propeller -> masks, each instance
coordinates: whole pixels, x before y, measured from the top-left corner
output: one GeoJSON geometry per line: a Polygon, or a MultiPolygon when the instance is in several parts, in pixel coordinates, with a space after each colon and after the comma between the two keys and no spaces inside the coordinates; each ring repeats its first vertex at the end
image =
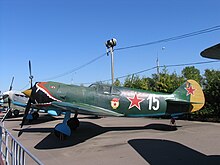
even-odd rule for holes
{"type": "MultiPolygon", "coordinates": [[[[12,79],[9,89],[9,91],[11,91],[13,87],[14,77],[13,75],[12,79]]],[[[8,109],[11,109],[11,100],[9,96],[8,99],[8,109]]]]}
{"type": "Polygon", "coordinates": [[[21,129],[22,128],[27,117],[31,108],[31,104],[33,99],[34,101],[33,96],[33,92],[34,94],[33,90],[34,92],[33,87],[33,83],[32,85],[33,81],[33,76],[31,70],[31,62],[29,59],[29,76],[31,87],[30,89],[23,92],[24,93],[26,93],[26,91],[31,91],[30,94],[29,99],[26,106],[24,114],[22,121],[20,125],[21,125],[21,129]]]}
{"type": "MultiPolygon", "coordinates": [[[[31,101],[32,103],[31,99],[31,95],[27,103],[24,114],[22,121],[20,125],[21,125],[21,129],[22,128],[26,119],[31,107],[31,101]]],[[[32,92],[31,91],[31,93],[32,93],[32,92]]]]}
{"type": "Polygon", "coordinates": [[[12,86],[14,81],[14,75],[12,78],[11,84],[9,88],[9,92],[10,91],[12,90],[12,86]]]}

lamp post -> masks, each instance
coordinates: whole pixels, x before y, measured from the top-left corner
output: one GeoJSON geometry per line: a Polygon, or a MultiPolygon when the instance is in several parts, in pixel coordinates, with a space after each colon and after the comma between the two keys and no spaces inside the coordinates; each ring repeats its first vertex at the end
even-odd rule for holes
{"type": "Polygon", "coordinates": [[[116,46],[117,40],[114,38],[109,40],[105,43],[107,50],[107,54],[108,56],[110,51],[111,57],[111,72],[112,82],[112,86],[113,88],[114,80],[114,52],[113,54],[114,50],[113,47],[116,46]]]}
{"type": "MultiPolygon", "coordinates": [[[[157,52],[157,60],[156,61],[157,69],[158,81],[160,81],[160,72],[159,68],[160,68],[159,64],[158,51],[157,52]]],[[[162,50],[166,49],[164,48],[166,47],[162,47],[162,50]]]]}

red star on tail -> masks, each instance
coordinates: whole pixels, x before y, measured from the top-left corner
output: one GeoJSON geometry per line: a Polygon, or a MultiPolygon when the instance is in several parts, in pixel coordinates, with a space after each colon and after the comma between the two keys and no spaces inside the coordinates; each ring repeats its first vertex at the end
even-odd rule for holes
{"type": "Polygon", "coordinates": [[[187,87],[189,88],[185,88],[187,91],[187,95],[186,93],[187,96],[192,94],[193,96],[196,89],[191,86],[187,87]]]}

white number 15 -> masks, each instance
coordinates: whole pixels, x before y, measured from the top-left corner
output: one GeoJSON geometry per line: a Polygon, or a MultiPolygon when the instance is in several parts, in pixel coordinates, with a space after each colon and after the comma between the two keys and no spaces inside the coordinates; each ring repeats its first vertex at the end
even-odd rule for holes
{"type": "Polygon", "coordinates": [[[150,94],[147,99],[148,101],[149,99],[149,108],[148,106],[149,110],[153,110],[152,109],[156,111],[156,110],[160,109],[159,108],[160,103],[159,105],[159,99],[154,95],[152,95],[150,94]]]}

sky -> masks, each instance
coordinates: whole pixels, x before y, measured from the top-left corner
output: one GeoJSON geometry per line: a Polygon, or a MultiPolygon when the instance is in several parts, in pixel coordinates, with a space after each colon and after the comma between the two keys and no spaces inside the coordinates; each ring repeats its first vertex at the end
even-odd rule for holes
{"type": "MultiPolygon", "coordinates": [[[[206,48],[219,43],[220,34],[220,30],[168,42],[164,42],[126,49],[119,49],[121,48],[148,43],[182,35],[217,26],[220,26],[219,0],[144,0],[113,0],[109,1],[105,0],[81,0],[79,1],[67,0],[0,0],[0,55],[1,65],[0,88],[2,92],[8,90],[13,76],[14,76],[13,90],[22,90],[30,87],[29,78],[28,61],[31,60],[32,68],[32,73],[34,82],[43,81],[55,81],[70,84],[86,84],[111,79],[111,60],[110,56],[105,55],[106,51],[105,42],[112,38],[117,38],[117,44],[114,53],[115,78],[134,73],[157,66],[156,61],[158,55],[160,65],[163,66],[167,65],[211,61],[211,59],[207,59],[200,56],[200,52],[206,48]]],[[[194,66],[203,74],[205,69],[220,70],[220,62],[194,66]]],[[[184,67],[174,67],[168,68],[169,73],[175,72],[179,75],[184,67]]],[[[156,72],[156,69],[143,73],[139,76],[149,77],[156,72]]]]}

